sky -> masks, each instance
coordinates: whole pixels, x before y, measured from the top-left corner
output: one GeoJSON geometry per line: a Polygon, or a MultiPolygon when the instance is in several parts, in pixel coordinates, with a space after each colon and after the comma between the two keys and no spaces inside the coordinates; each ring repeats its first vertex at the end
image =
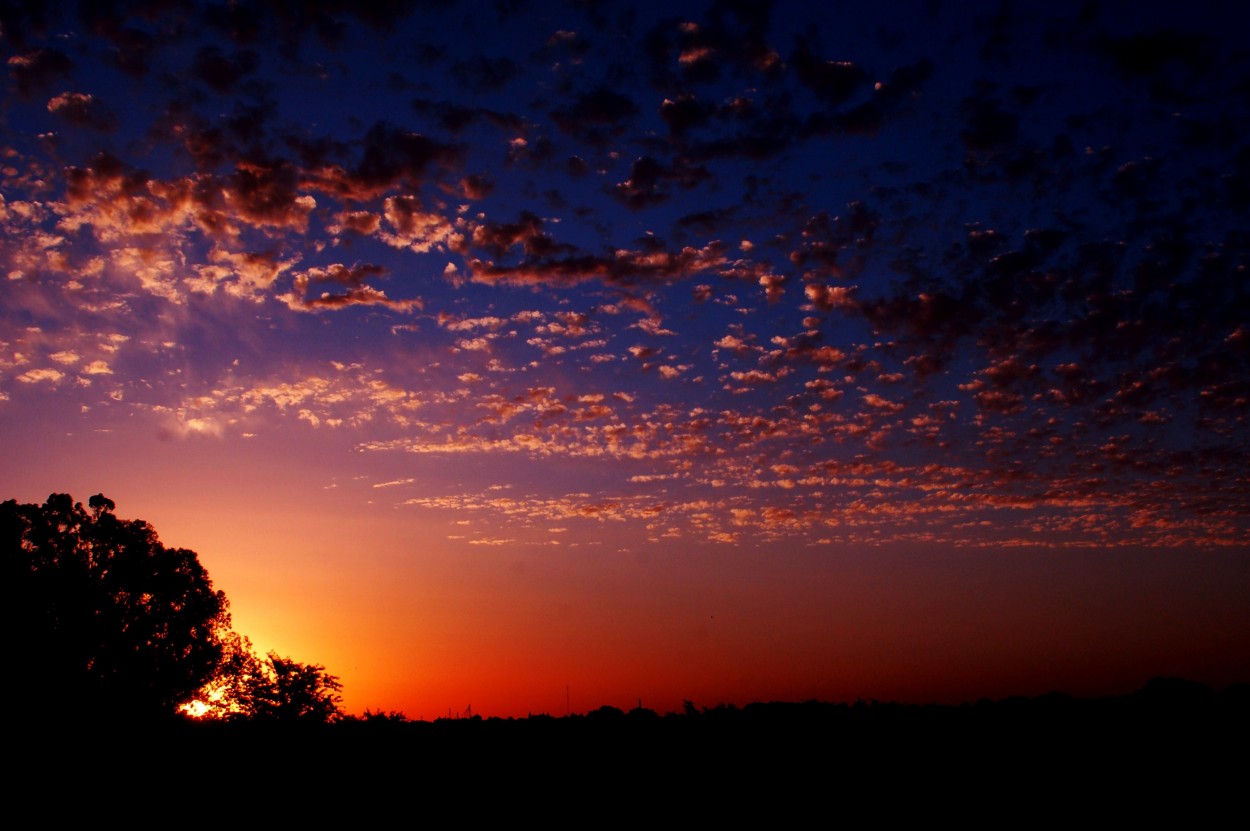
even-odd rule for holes
{"type": "Polygon", "coordinates": [[[119,516],[150,521],[167,545],[192,548],[231,602],[234,625],[258,647],[324,666],[343,681],[346,709],[502,716],[777,699],[956,701],[984,696],[1123,693],[1167,673],[1220,685],[1250,678],[1250,58],[1247,13],[1224,3],[853,3],[240,2],[139,1],[108,4],[6,3],[0,13],[0,498],[40,503],[52,492],[110,496],[119,516]]]}

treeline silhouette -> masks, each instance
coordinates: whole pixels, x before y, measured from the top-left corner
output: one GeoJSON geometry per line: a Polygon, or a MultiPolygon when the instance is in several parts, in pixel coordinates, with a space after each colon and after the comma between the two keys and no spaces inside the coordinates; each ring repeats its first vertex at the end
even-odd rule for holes
{"type": "Polygon", "coordinates": [[[1244,809],[1250,687],[1241,683],[1221,690],[1181,679],[1159,678],[1129,695],[1081,699],[1058,693],[950,706],[878,702],[772,702],[687,708],[675,714],[604,706],[583,715],[409,720],[396,713],[368,713],[331,722],[182,721],[144,729],[97,729],[87,742],[46,725],[13,753],[43,770],[64,766],[71,746],[73,764],[104,773],[90,784],[110,795],[139,781],[152,800],[179,811],[188,771],[216,770],[213,779],[265,789],[264,806],[280,819],[299,811],[384,822],[417,810],[443,822],[540,816],[547,824],[582,827],[607,819],[704,825],[766,822],[783,827],[834,824],[877,825],[956,816],[961,824],[1014,827],[1056,822],[1117,825],[1134,820],[1217,827],[1244,809]]]}

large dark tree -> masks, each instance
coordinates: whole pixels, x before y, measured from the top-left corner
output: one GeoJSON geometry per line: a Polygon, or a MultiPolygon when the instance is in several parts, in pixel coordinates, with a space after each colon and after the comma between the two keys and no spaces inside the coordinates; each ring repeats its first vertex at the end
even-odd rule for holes
{"type": "Polygon", "coordinates": [[[117,519],[112,501],[100,495],[90,498],[88,509],[65,494],[52,494],[44,504],[0,503],[0,580],[6,624],[3,631],[6,672],[5,696],[17,712],[73,717],[147,718],[173,713],[219,671],[223,656],[222,638],[229,633],[228,603],[223,593],[216,591],[193,550],[166,548],[146,521],[117,519]]]}

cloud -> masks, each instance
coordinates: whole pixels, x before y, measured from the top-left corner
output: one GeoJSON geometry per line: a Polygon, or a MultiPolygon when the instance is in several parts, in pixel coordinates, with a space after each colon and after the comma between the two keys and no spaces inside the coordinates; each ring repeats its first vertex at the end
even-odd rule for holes
{"type": "Polygon", "coordinates": [[[436,179],[459,168],[464,156],[463,148],[379,120],[364,135],[358,161],[350,169],[337,164],[329,164],[310,172],[310,184],[327,193],[346,200],[364,202],[383,195],[392,188],[401,187],[416,190],[428,179],[436,179]]]}
{"type": "Polygon", "coordinates": [[[294,274],[294,283],[291,292],[278,296],[290,309],[306,311],[317,311],[338,309],[353,306],[382,306],[396,311],[405,312],[422,309],[424,304],[420,297],[401,300],[389,298],[383,291],[366,284],[365,280],[382,276],[387,272],[384,267],[374,264],[362,264],[351,266],[336,263],[325,267],[314,267],[294,274]],[[348,288],[342,293],[323,292],[313,297],[313,285],[332,281],[348,288]]]}
{"type": "Polygon", "coordinates": [[[47,105],[48,111],[75,125],[89,127],[103,131],[110,131],[116,127],[116,118],[92,95],[84,93],[66,92],[51,99],[47,105]]]}
{"type": "Polygon", "coordinates": [[[822,59],[815,54],[812,44],[806,39],[801,39],[790,57],[790,63],[794,66],[798,79],[827,106],[842,104],[851,98],[867,81],[867,72],[850,61],[822,59]]]}
{"type": "Polygon", "coordinates": [[[48,88],[55,82],[68,78],[74,67],[74,63],[70,57],[58,49],[40,48],[23,54],[10,56],[7,61],[9,72],[20,94],[24,97],[48,88]]]}
{"type": "Polygon", "coordinates": [[[644,156],[635,160],[631,167],[629,178],[615,186],[614,193],[623,204],[636,210],[655,205],[667,200],[669,195],[664,186],[672,184],[688,190],[713,177],[706,167],[699,165],[666,165],[652,157],[644,156]]]}
{"type": "Polygon", "coordinates": [[[308,216],[317,203],[312,196],[298,193],[298,170],[284,160],[267,160],[262,162],[241,161],[237,164],[235,172],[222,183],[221,194],[227,206],[245,221],[262,226],[284,227],[299,232],[307,230],[308,216]]]}
{"type": "Polygon", "coordinates": [[[605,86],[600,86],[583,94],[569,106],[552,111],[551,118],[560,129],[584,143],[592,145],[602,145],[623,131],[627,123],[638,111],[638,107],[629,96],[605,86]]]}
{"type": "Polygon", "coordinates": [[[381,233],[381,239],[398,248],[405,248],[418,253],[458,246],[458,224],[438,213],[425,211],[418,197],[404,195],[388,197],[384,202],[384,216],[391,231],[381,233]]]}
{"type": "Polygon", "coordinates": [[[549,257],[540,255],[523,258],[521,262],[510,265],[475,259],[468,261],[475,281],[493,284],[516,284],[570,286],[593,280],[612,285],[625,286],[687,278],[718,269],[728,264],[721,244],[714,242],[700,248],[687,246],[675,251],[662,250],[654,251],[619,249],[609,254],[581,254],[549,257]]]}
{"type": "Polygon", "coordinates": [[[95,360],[83,366],[82,370],[85,374],[92,375],[108,375],[113,374],[113,370],[108,363],[102,360],[95,360]]]}
{"type": "Polygon", "coordinates": [[[423,302],[419,297],[401,300],[390,298],[382,291],[369,286],[359,286],[338,294],[325,292],[315,297],[299,297],[295,295],[285,295],[280,297],[291,309],[310,311],[317,311],[339,309],[354,306],[382,306],[396,311],[407,312],[423,308],[423,302]]]}
{"type": "Polygon", "coordinates": [[[19,382],[30,384],[39,383],[45,383],[54,384],[65,378],[65,373],[53,368],[35,368],[27,371],[16,377],[19,382]]]}

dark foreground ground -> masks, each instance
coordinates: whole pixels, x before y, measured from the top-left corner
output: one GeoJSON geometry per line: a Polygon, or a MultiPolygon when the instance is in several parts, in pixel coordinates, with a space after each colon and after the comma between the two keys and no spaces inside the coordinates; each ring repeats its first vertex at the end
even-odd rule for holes
{"type": "Polygon", "coordinates": [[[327,725],[172,723],[142,727],[18,724],[7,740],[9,807],[35,810],[42,822],[59,816],[120,817],[143,827],[204,826],[259,821],[357,827],[427,823],[442,827],[503,821],[527,827],[612,827],[625,822],[661,825],[871,826],[937,821],[979,826],[1182,822],[1191,827],[1246,827],[1250,801],[1250,684],[1220,690],[1176,679],[1155,679],[1133,695],[1082,700],[1058,694],[947,707],[878,703],[764,703],[670,714],[602,708],[584,716],[441,720],[432,723],[360,718],[327,725]]]}

